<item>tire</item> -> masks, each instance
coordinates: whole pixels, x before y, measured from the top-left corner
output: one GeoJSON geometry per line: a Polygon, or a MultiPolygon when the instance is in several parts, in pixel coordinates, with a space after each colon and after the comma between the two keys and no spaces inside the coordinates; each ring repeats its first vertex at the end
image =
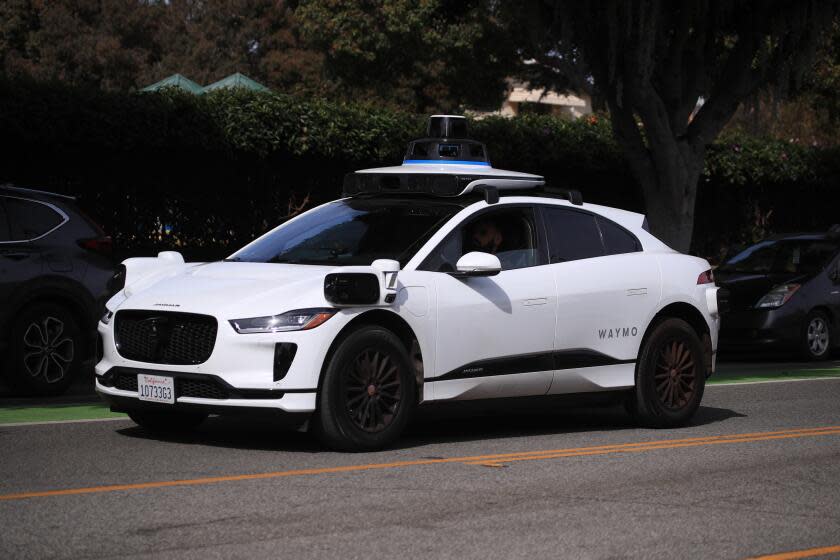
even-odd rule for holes
{"type": "Polygon", "coordinates": [[[823,311],[813,311],[808,314],[804,323],[801,338],[801,352],[806,359],[812,361],[819,361],[826,360],[830,357],[832,336],[830,319],[823,311]]]}
{"type": "Polygon", "coordinates": [[[163,434],[170,433],[180,433],[187,432],[199,426],[208,417],[207,413],[195,412],[170,411],[146,410],[142,411],[130,411],[128,414],[131,419],[140,426],[150,431],[163,434]]]}
{"type": "Polygon", "coordinates": [[[668,428],[682,426],[688,423],[699,407],[704,392],[706,367],[703,346],[697,334],[689,324],[681,319],[669,318],[656,325],[643,343],[637,364],[635,379],[636,385],[627,408],[641,425],[656,428],[668,428]]]}
{"type": "Polygon", "coordinates": [[[339,451],[369,451],[381,449],[393,443],[403,431],[415,408],[417,399],[412,365],[403,343],[390,331],[380,326],[365,326],[351,333],[339,343],[324,372],[315,420],[316,433],[325,445],[339,451]]]}
{"type": "Polygon", "coordinates": [[[12,324],[9,339],[9,353],[4,365],[6,377],[14,392],[21,395],[54,396],[65,392],[78,373],[83,352],[83,339],[78,325],[72,314],[63,306],[50,303],[39,303],[28,306],[18,313],[12,324]]]}

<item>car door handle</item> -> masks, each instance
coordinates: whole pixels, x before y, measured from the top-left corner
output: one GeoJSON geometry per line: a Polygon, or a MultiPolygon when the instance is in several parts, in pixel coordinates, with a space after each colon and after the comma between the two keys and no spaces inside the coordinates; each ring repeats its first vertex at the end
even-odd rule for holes
{"type": "Polygon", "coordinates": [[[14,251],[0,251],[0,257],[7,258],[13,260],[22,260],[29,257],[30,253],[26,252],[14,251]]]}
{"type": "Polygon", "coordinates": [[[542,297],[540,298],[533,298],[524,300],[523,305],[530,306],[543,305],[547,303],[548,299],[547,297],[542,297]]]}

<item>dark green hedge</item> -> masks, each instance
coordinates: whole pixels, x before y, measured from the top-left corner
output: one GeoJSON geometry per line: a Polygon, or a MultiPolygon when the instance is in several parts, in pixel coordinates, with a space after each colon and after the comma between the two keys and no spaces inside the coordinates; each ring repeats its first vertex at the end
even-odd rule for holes
{"type": "MultiPolygon", "coordinates": [[[[426,117],[384,110],[366,104],[348,105],[245,91],[219,91],[199,97],[173,91],[150,94],[111,94],[50,84],[0,81],[0,181],[78,194],[82,205],[112,233],[123,255],[176,247],[195,258],[214,258],[274,226],[304,201],[310,206],[339,196],[342,174],[359,168],[399,163],[407,141],[423,134],[426,117]]],[[[720,247],[765,232],[767,225],[753,223],[773,208],[768,227],[778,230],[823,228],[835,222],[839,165],[836,152],[730,133],[710,149],[706,172],[701,182],[694,252],[712,256],[720,247]]],[[[495,167],[540,173],[555,185],[582,189],[587,200],[642,211],[643,203],[604,118],[594,116],[571,122],[537,115],[514,119],[488,118],[472,123],[472,135],[486,143],[495,167]]]]}

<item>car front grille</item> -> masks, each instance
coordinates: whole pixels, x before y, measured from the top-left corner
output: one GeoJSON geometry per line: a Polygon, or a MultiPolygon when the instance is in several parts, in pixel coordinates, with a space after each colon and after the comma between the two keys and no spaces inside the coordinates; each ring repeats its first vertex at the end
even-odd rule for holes
{"type": "Polygon", "coordinates": [[[209,358],[213,350],[218,327],[216,319],[211,316],[186,313],[126,310],[117,312],[115,318],[115,338],[117,350],[121,356],[134,361],[163,364],[192,365],[203,363],[209,358]]]}

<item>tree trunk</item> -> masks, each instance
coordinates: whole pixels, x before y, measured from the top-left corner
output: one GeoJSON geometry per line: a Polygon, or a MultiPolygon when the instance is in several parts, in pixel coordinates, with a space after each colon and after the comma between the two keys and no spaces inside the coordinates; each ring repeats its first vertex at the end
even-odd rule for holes
{"type": "Polygon", "coordinates": [[[695,207],[699,177],[703,164],[703,154],[696,154],[686,146],[680,146],[681,157],[674,158],[669,154],[664,154],[651,150],[648,155],[651,163],[643,173],[633,172],[641,187],[644,198],[646,213],[652,234],[674,249],[686,253],[690,250],[695,217],[695,207]]]}
{"type": "Polygon", "coordinates": [[[705,145],[675,136],[661,111],[653,109],[640,111],[644,129],[644,136],[637,123],[635,114],[627,104],[618,102],[618,97],[614,95],[607,100],[611,115],[611,123],[616,138],[621,146],[632,173],[641,188],[651,233],[676,250],[687,253],[690,249],[694,222],[696,197],[699,177],[704,165],[705,145]]]}

